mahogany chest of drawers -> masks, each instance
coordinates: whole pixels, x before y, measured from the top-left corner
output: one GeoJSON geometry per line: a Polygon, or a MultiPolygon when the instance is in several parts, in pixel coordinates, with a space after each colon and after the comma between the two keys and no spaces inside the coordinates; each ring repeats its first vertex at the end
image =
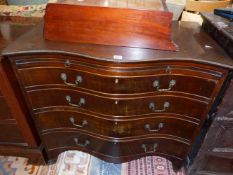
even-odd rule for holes
{"type": "Polygon", "coordinates": [[[75,149],[90,153],[102,159],[115,163],[124,162],[144,156],[158,155],[168,158],[178,168],[182,166],[210,111],[217,106],[221,90],[233,66],[233,62],[212,39],[193,23],[173,23],[173,37],[180,50],[175,52],[146,49],[86,44],[74,44],[59,42],[45,41],[42,36],[42,25],[21,37],[4,51],[4,60],[12,69],[12,73],[17,80],[24,100],[39,134],[49,160],[55,160],[60,153],[66,150],[75,149]],[[184,41],[189,36],[189,42],[184,41]]]}

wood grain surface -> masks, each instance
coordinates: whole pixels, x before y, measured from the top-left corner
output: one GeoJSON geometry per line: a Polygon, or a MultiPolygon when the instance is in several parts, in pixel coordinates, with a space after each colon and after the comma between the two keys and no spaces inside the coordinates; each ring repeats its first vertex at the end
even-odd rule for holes
{"type": "Polygon", "coordinates": [[[61,41],[83,43],[100,44],[107,45],[122,46],[168,50],[176,51],[176,47],[171,40],[171,33],[172,13],[165,11],[143,10],[119,8],[85,6],[66,4],[48,4],[46,10],[44,32],[44,38],[53,41],[61,41]],[[58,11],[61,13],[56,13],[58,11]]]}

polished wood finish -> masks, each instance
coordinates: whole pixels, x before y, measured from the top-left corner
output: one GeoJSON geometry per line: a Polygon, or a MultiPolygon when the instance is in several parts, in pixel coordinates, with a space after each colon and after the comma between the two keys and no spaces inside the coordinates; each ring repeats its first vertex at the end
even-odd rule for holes
{"type": "MultiPolygon", "coordinates": [[[[0,155],[17,156],[28,157],[32,163],[36,163],[38,160],[40,163],[44,162],[44,156],[42,152],[38,147],[40,147],[40,143],[39,138],[32,123],[32,121],[29,117],[28,110],[23,106],[25,105],[20,95],[19,87],[14,76],[10,67],[6,62],[2,63],[2,58],[0,55],[0,82],[1,80],[0,89],[0,155]]],[[[15,40],[20,35],[32,28],[32,24],[35,24],[34,19],[28,19],[24,21],[17,17],[0,17],[0,51],[15,40]]]]}
{"type": "Polygon", "coordinates": [[[0,16],[0,51],[1,51],[7,47],[10,44],[17,38],[21,35],[28,31],[36,24],[42,20],[39,18],[24,18],[20,17],[4,16],[0,16]]]}
{"type": "Polygon", "coordinates": [[[0,121],[3,120],[8,119],[12,119],[11,112],[10,114],[9,107],[7,105],[5,100],[3,96],[0,96],[0,121]]]}
{"type": "Polygon", "coordinates": [[[212,13],[201,13],[201,14],[203,18],[203,24],[202,26],[205,31],[219,43],[222,48],[233,58],[233,29],[231,25],[231,21],[219,16],[212,13]]]}
{"type": "Polygon", "coordinates": [[[125,138],[160,135],[170,137],[168,136],[172,136],[189,141],[189,139],[193,137],[194,131],[198,130],[199,124],[196,120],[192,120],[189,118],[182,117],[174,115],[175,116],[163,114],[161,114],[158,116],[152,114],[152,115],[141,116],[136,118],[114,119],[107,117],[104,118],[98,115],[91,115],[80,111],[66,110],[55,110],[51,111],[49,110],[47,111],[40,112],[35,115],[35,120],[39,129],[43,133],[45,133],[57,130],[75,130],[85,132],[94,135],[100,135],[103,137],[112,138],[116,139],[125,138]],[[145,127],[149,124],[149,128],[145,127]],[[184,129],[187,132],[183,132],[184,129]]]}
{"type": "Polygon", "coordinates": [[[194,24],[190,23],[174,23],[173,37],[181,50],[177,52],[172,52],[148,49],[107,46],[99,45],[47,41],[42,38],[42,25],[25,35],[4,51],[4,60],[10,63],[18,82],[26,103],[38,132],[47,152],[48,160],[55,159],[61,152],[71,149],[81,150],[92,154],[102,159],[112,162],[123,162],[150,155],[160,155],[172,160],[175,166],[180,168],[183,164],[208,115],[214,104],[218,104],[218,96],[228,76],[229,72],[233,67],[233,62],[214,41],[194,24]],[[122,55],[122,60],[115,59],[114,55],[122,55]],[[185,36],[190,36],[190,42],[186,42],[185,36]],[[169,88],[171,80],[177,81],[169,88]],[[211,45],[211,49],[204,46],[211,45]],[[76,77],[81,75],[82,79],[76,77]],[[154,106],[149,104],[153,102],[154,106]]]}
{"type": "MultiPolygon", "coordinates": [[[[56,159],[61,152],[72,149],[81,150],[92,154],[104,160],[112,162],[123,162],[146,156],[157,155],[169,158],[178,169],[182,166],[209,113],[215,109],[219,101],[219,94],[233,68],[233,61],[213,40],[195,25],[194,23],[173,23],[172,38],[179,47],[179,51],[175,52],[150,49],[109,46],[97,44],[73,43],[48,41],[43,38],[43,26],[39,26],[18,39],[3,52],[2,69],[5,79],[9,82],[5,90],[1,94],[9,93],[11,100],[6,103],[20,105],[16,110],[21,110],[20,116],[15,121],[23,121],[19,125],[19,130],[26,125],[22,136],[26,140],[31,138],[27,136],[34,136],[35,146],[41,141],[30,131],[35,126],[42,142],[42,147],[35,147],[29,155],[33,152],[42,155],[49,160],[56,159]],[[78,106],[80,101],[82,107],[73,106],[74,103],[78,106]],[[82,100],[79,101],[81,97],[85,99],[85,104],[82,100]],[[28,135],[24,136],[29,128],[28,135]],[[66,98],[70,94],[70,100],[66,98]]],[[[16,151],[20,151],[23,146],[15,146],[7,149],[5,145],[0,147],[0,150],[13,151],[12,154],[19,155],[16,151]]]]}
{"type": "MultiPolygon", "coordinates": [[[[172,13],[164,10],[147,10],[145,6],[142,10],[141,8],[136,6],[132,9],[126,8],[119,8],[111,7],[111,3],[109,4],[105,2],[104,6],[95,1],[94,5],[84,5],[85,0],[82,4],[66,1],[65,3],[52,3],[47,5],[46,10],[44,32],[44,38],[51,41],[60,41],[71,42],[86,43],[119,46],[146,48],[176,51],[177,49],[171,39],[171,35],[172,13]]],[[[157,0],[154,2],[159,3],[157,0]]]]}
{"type": "Polygon", "coordinates": [[[116,141],[104,140],[96,137],[92,137],[86,134],[82,134],[79,132],[61,132],[57,131],[59,132],[55,132],[44,134],[43,137],[45,141],[45,144],[48,150],[49,156],[54,157],[53,151],[55,151],[67,147],[67,149],[78,149],[83,151],[92,153],[98,157],[105,159],[111,162],[118,163],[128,161],[134,159],[135,156],[139,157],[140,156],[145,156],[145,155],[149,156],[155,154],[175,159],[178,161],[182,160],[184,155],[188,148],[187,142],[186,143],[174,138],[157,137],[151,138],[152,137],[147,137],[129,140],[120,142],[116,141]],[[169,145],[173,145],[175,149],[170,149],[169,145]],[[87,141],[90,143],[84,146],[87,141]],[[142,147],[143,143],[147,148],[142,147]],[[156,144],[156,148],[154,148],[154,144],[156,144]],[[78,138],[78,143],[76,141],[78,138]]]}
{"type": "Polygon", "coordinates": [[[18,90],[18,94],[16,94],[17,90],[17,83],[14,81],[16,81],[10,72],[9,66],[7,70],[6,69],[7,65],[0,60],[1,64],[0,65],[0,78],[1,82],[4,82],[4,84],[1,84],[0,88],[2,92],[6,98],[5,99],[8,104],[8,105],[11,110],[12,115],[16,120],[18,125],[21,129],[22,134],[29,146],[34,147],[38,146],[38,142],[33,134],[33,125],[30,125],[30,121],[32,120],[25,118],[29,115],[23,104],[23,102],[18,100],[19,99],[20,99],[20,93],[18,90]],[[15,84],[14,90],[10,83],[15,84]],[[11,82],[8,81],[10,80],[11,82]]]}
{"type": "Polygon", "coordinates": [[[88,65],[88,67],[81,64],[72,63],[72,68],[64,68],[64,64],[57,59],[52,62],[32,60],[29,68],[24,65],[27,65],[27,61],[16,60],[21,63],[18,66],[21,79],[25,88],[30,89],[37,88],[44,85],[49,86],[62,85],[65,87],[72,87],[74,86],[78,88],[96,91],[106,93],[112,93],[129,94],[151,92],[155,93],[162,89],[169,88],[170,83],[175,80],[175,85],[171,87],[171,91],[197,95],[210,98],[215,87],[216,81],[222,73],[208,70],[207,72],[201,68],[194,70],[190,67],[186,66],[182,67],[182,66],[173,65],[169,62],[166,70],[161,69],[161,64],[156,64],[148,70],[149,69],[140,69],[140,73],[136,68],[135,70],[129,69],[120,73],[119,77],[115,71],[102,70],[102,68],[98,68],[94,65],[88,65]],[[75,84],[77,77],[81,77],[81,82],[75,84]],[[155,82],[158,82],[158,86],[155,86],[155,82]],[[190,83],[184,85],[188,80],[190,83]],[[65,80],[62,76],[66,76],[65,80]],[[144,85],[148,83],[148,87],[144,85]]]}
{"type": "MultiPolygon", "coordinates": [[[[89,61],[98,66],[98,59],[105,60],[104,64],[103,71],[112,65],[112,61],[119,64],[122,62],[134,66],[136,61],[140,68],[144,66],[151,69],[153,61],[161,59],[161,66],[166,70],[167,65],[162,64],[166,60],[180,65],[184,61],[188,61],[195,67],[197,66],[196,62],[202,63],[210,70],[214,69],[207,66],[213,64],[229,68],[233,67],[232,59],[227,54],[213,39],[200,29],[199,25],[195,23],[185,22],[176,23],[174,22],[172,26],[172,34],[174,42],[179,46],[179,52],[171,52],[158,50],[146,49],[123,47],[106,46],[102,45],[84,44],[61,42],[49,42],[43,39],[43,26],[40,25],[29,32],[22,37],[18,38],[17,42],[13,43],[4,50],[5,55],[19,54],[31,53],[43,53],[42,51],[49,53],[58,53],[62,56],[56,56],[63,65],[66,60],[75,56],[85,56],[83,57],[77,57],[75,60],[85,62],[86,58],[85,55],[89,57],[89,61]],[[122,56],[122,59],[115,59],[115,55],[122,56]],[[140,60],[143,60],[147,63],[140,63],[140,60]],[[189,38],[189,42],[187,42],[186,38],[189,38]],[[64,61],[64,55],[66,58],[64,61]]],[[[47,59],[47,63],[54,59],[51,54],[47,59]]],[[[25,55],[25,62],[29,56],[30,59],[34,56],[30,55],[25,55]]],[[[70,66],[72,67],[75,61],[71,59],[70,66]]],[[[122,64],[122,70],[124,70],[124,64],[122,64]]],[[[39,57],[38,61],[43,60],[43,59],[39,57]]]]}
{"type": "Polygon", "coordinates": [[[25,140],[21,134],[19,129],[17,125],[17,123],[13,122],[1,122],[0,125],[0,144],[11,145],[20,145],[25,146],[29,145],[25,142],[25,140]]]}
{"type": "Polygon", "coordinates": [[[87,93],[73,90],[51,88],[47,90],[47,89],[34,90],[28,93],[28,97],[31,104],[33,110],[37,110],[49,108],[54,107],[69,107],[75,109],[80,109],[93,112],[97,114],[103,114],[109,116],[115,115],[119,117],[139,115],[145,115],[151,113],[157,114],[159,112],[153,111],[150,107],[150,103],[155,103],[155,110],[162,110],[166,102],[170,104],[164,112],[177,114],[200,119],[208,104],[207,102],[203,102],[198,100],[182,97],[171,95],[160,95],[152,96],[150,95],[126,97],[127,98],[117,96],[112,98],[87,93]],[[77,105],[80,103],[80,99],[85,99],[85,104],[81,105],[81,107],[76,107],[72,104],[77,105]],[[70,95],[71,103],[68,103],[66,97],[70,95]],[[108,108],[106,108],[105,104],[108,104],[108,108]]]}

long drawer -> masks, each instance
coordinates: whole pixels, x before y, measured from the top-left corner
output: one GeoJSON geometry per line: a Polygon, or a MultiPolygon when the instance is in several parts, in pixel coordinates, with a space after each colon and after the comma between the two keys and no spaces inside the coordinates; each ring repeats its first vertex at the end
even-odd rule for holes
{"type": "Polygon", "coordinates": [[[169,91],[181,92],[190,94],[194,94],[209,98],[213,95],[215,87],[217,87],[218,83],[226,76],[226,70],[212,66],[186,61],[165,61],[143,62],[118,64],[117,62],[99,61],[87,57],[58,54],[55,56],[47,55],[33,56],[33,55],[21,57],[19,56],[15,58],[14,63],[18,72],[18,76],[23,86],[29,88],[37,88],[41,86],[57,85],[62,86],[69,86],[87,89],[105,93],[128,94],[132,93],[159,92],[164,90],[169,91]]]}
{"type": "Polygon", "coordinates": [[[95,138],[91,136],[86,134],[82,134],[78,132],[66,132],[53,132],[42,135],[42,138],[44,141],[45,146],[48,151],[52,151],[57,149],[66,148],[67,150],[72,149],[76,149],[81,150],[92,153],[94,152],[100,155],[108,157],[116,157],[118,158],[126,156],[145,155],[156,155],[154,154],[160,155],[176,157],[182,160],[187,151],[189,145],[186,143],[172,138],[164,137],[155,137],[141,138],[138,140],[129,140],[121,142],[116,142],[108,140],[104,140],[100,138],[95,138]]]}
{"type": "Polygon", "coordinates": [[[188,116],[195,118],[201,118],[206,109],[208,103],[206,102],[180,96],[168,95],[145,96],[122,98],[113,98],[101,96],[79,91],[66,89],[51,88],[49,89],[43,89],[35,90],[27,92],[31,105],[34,110],[39,109],[44,109],[52,107],[72,107],[72,109],[82,109],[105,115],[116,116],[142,115],[151,113],[152,114],[169,113],[188,116]]]}
{"type": "Polygon", "coordinates": [[[178,92],[193,94],[210,98],[212,95],[218,81],[217,77],[214,77],[199,71],[193,71],[191,72],[180,69],[171,74],[163,72],[159,72],[158,70],[152,71],[140,71],[140,74],[136,73],[136,71],[134,75],[122,75],[116,72],[114,73],[102,72],[98,73],[94,72],[90,72],[81,66],[79,69],[69,69],[53,67],[37,67],[21,69],[19,71],[20,78],[22,82],[24,87],[29,88],[38,88],[41,86],[54,86],[73,87],[92,90],[105,93],[122,94],[139,93],[154,92],[158,92],[160,93],[165,91],[178,92]]]}
{"type": "Polygon", "coordinates": [[[163,115],[155,117],[151,115],[144,118],[127,119],[123,120],[105,119],[101,118],[95,115],[89,115],[81,112],[71,111],[57,110],[55,111],[48,111],[39,113],[35,115],[36,124],[39,129],[40,133],[46,132],[50,132],[57,129],[64,130],[71,129],[75,129],[80,130],[94,134],[99,135],[115,138],[123,138],[136,136],[155,135],[162,135],[169,136],[169,135],[189,140],[193,138],[195,132],[198,128],[198,123],[180,117],[174,116],[169,116],[163,115]]]}

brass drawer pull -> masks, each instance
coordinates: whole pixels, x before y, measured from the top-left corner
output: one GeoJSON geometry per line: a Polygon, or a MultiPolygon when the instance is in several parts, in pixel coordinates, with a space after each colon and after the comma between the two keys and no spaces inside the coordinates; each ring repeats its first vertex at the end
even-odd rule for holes
{"type": "Polygon", "coordinates": [[[163,107],[163,109],[155,109],[155,103],[151,102],[150,104],[149,102],[149,109],[150,109],[154,112],[162,112],[166,111],[166,109],[170,107],[170,103],[168,102],[164,102],[163,107]]]}
{"type": "Polygon", "coordinates": [[[70,60],[66,60],[64,63],[64,67],[70,67],[71,64],[70,60]]]}
{"type": "Polygon", "coordinates": [[[79,102],[80,103],[76,104],[71,103],[71,98],[68,94],[65,98],[69,105],[72,106],[76,107],[80,107],[86,103],[84,98],[80,98],[79,101],[79,102]]]}
{"type": "Polygon", "coordinates": [[[118,84],[119,83],[119,79],[117,77],[115,80],[115,84],[118,84]]]}
{"type": "Polygon", "coordinates": [[[64,84],[69,85],[67,86],[75,87],[79,85],[81,82],[82,84],[83,78],[82,80],[82,76],[78,75],[76,77],[75,83],[68,83],[67,80],[67,74],[65,73],[61,73],[60,76],[61,79],[63,80],[64,84]]]}
{"type": "Polygon", "coordinates": [[[158,132],[164,127],[164,123],[159,123],[156,129],[152,129],[150,128],[150,124],[145,124],[144,128],[146,128],[144,129],[150,132],[158,132]]]}
{"type": "Polygon", "coordinates": [[[153,148],[153,150],[149,151],[148,152],[146,144],[142,144],[141,147],[143,150],[144,148],[144,152],[147,153],[155,153],[158,146],[158,144],[156,143],[154,143],[153,148]]]}
{"type": "Polygon", "coordinates": [[[85,147],[90,144],[90,141],[89,140],[85,140],[85,142],[83,143],[79,143],[79,139],[78,138],[74,138],[74,141],[76,145],[81,147],[85,147]]]}
{"type": "Polygon", "coordinates": [[[153,87],[157,89],[159,91],[170,91],[175,84],[176,84],[176,80],[171,80],[169,83],[169,87],[166,89],[160,89],[160,84],[158,80],[155,80],[153,83],[153,87]]]}
{"type": "Polygon", "coordinates": [[[84,119],[80,125],[75,123],[75,121],[73,117],[70,117],[69,119],[73,126],[75,126],[79,128],[83,128],[88,125],[88,122],[85,120],[84,119]]]}

